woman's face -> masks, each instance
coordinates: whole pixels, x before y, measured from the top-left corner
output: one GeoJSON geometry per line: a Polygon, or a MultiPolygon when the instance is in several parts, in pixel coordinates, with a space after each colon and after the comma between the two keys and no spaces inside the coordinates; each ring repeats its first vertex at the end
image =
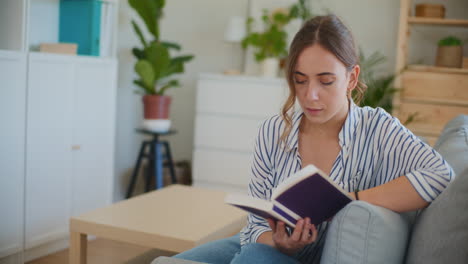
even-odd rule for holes
{"type": "Polygon", "coordinates": [[[348,72],[343,63],[331,53],[318,44],[315,44],[304,49],[299,56],[293,77],[296,95],[307,120],[314,124],[323,124],[346,116],[348,109],[348,101],[347,93],[351,91],[356,86],[359,73],[359,66],[355,66],[352,71],[348,72]]]}

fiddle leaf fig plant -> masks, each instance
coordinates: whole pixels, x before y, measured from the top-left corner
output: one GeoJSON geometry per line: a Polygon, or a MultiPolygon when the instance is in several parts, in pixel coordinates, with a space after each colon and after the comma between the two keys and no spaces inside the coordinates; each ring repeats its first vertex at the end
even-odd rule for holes
{"type": "Polygon", "coordinates": [[[181,51],[181,46],[177,43],[162,41],[160,38],[159,22],[163,15],[163,9],[165,5],[165,0],[128,0],[129,4],[138,14],[146,26],[146,28],[152,39],[146,39],[142,30],[136,21],[132,20],[132,26],[141,43],[142,47],[133,47],[132,52],[137,60],[135,64],[134,69],[139,78],[133,81],[141,90],[139,91],[149,95],[164,95],[167,90],[172,87],[176,87],[180,85],[177,79],[172,78],[172,75],[184,72],[184,64],[192,60],[194,57],[193,55],[171,56],[170,50],[181,51]]]}

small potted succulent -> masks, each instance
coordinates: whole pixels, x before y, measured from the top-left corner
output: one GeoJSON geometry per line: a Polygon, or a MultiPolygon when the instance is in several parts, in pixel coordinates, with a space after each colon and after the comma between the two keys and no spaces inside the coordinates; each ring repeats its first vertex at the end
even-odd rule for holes
{"type": "Polygon", "coordinates": [[[170,49],[178,51],[182,48],[177,44],[160,40],[159,21],[163,14],[163,9],[165,4],[165,0],[128,0],[129,4],[139,15],[146,26],[147,31],[149,32],[153,39],[149,40],[145,39],[142,31],[138,24],[132,20],[134,30],[141,42],[142,47],[136,47],[132,49],[133,54],[137,60],[135,64],[134,69],[138,76],[134,83],[140,88],[137,92],[143,95],[144,113],[143,127],[150,130],[158,132],[165,132],[169,130],[170,126],[169,110],[171,101],[171,97],[165,94],[169,88],[179,86],[179,80],[172,78],[172,75],[184,72],[184,64],[193,59],[194,55],[175,56],[171,56],[170,49]]]}
{"type": "Polygon", "coordinates": [[[463,49],[461,40],[452,36],[442,39],[438,42],[438,46],[436,60],[436,66],[443,67],[450,67],[461,68],[463,60],[463,49]]]}

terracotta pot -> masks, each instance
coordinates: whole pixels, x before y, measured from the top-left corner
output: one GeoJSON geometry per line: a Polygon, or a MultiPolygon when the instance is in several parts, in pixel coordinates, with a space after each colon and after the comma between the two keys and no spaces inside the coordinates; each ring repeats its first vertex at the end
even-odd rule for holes
{"type": "Polygon", "coordinates": [[[463,47],[461,46],[439,46],[437,50],[436,65],[436,66],[443,67],[451,67],[460,68],[462,67],[463,57],[463,47]]]}
{"type": "Polygon", "coordinates": [[[144,108],[144,119],[169,119],[169,110],[171,102],[171,97],[167,96],[151,95],[146,95],[141,99],[143,100],[144,108]]]}

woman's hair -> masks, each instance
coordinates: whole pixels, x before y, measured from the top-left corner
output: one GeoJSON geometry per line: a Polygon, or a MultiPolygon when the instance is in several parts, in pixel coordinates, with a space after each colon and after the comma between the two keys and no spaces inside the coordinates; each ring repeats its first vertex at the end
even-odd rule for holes
{"type": "MultiPolygon", "coordinates": [[[[295,104],[296,96],[294,78],[294,74],[298,58],[301,53],[304,49],[313,45],[318,44],[336,56],[345,66],[348,71],[351,71],[355,65],[359,64],[359,57],[356,50],[353,37],[350,31],[336,15],[329,15],[325,16],[317,16],[307,21],[298,32],[295,36],[291,44],[286,62],[286,67],[285,72],[289,88],[289,95],[284,104],[281,113],[282,117],[285,122],[285,128],[280,138],[286,148],[286,141],[292,129],[292,119],[290,111],[295,104]]],[[[355,89],[354,100],[358,105],[361,100],[367,87],[367,86],[359,80],[355,89]]],[[[349,98],[352,95],[348,94],[349,98]]]]}

